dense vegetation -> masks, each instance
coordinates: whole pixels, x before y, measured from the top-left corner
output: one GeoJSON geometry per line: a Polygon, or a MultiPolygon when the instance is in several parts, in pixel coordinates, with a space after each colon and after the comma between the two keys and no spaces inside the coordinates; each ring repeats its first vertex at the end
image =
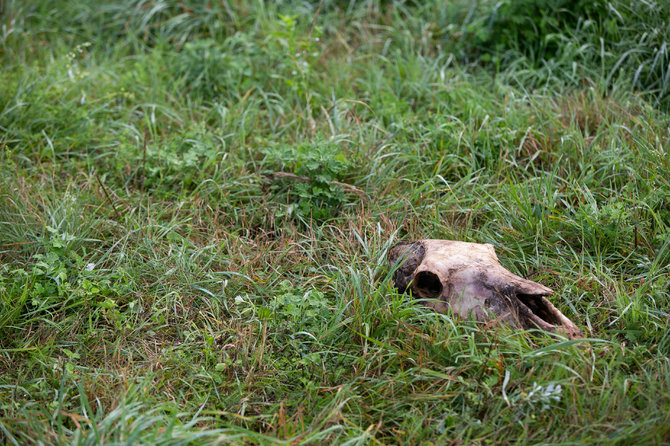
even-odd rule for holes
{"type": "Polygon", "coordinates": [[[427,444],[559,442],[641,444],[670,442],[670,92],[670,2],[656,1],[364,1],[136,1],[5,0],[0,7],[0,441],[8,444],[99,443],[427,444]],[[553,302],[586,333],[580,343],[500,326],[486,327],[429,311],[390,287],[386,251],[398,239],[443,238],[494,244],[506,268],[554,288],[553,302]]]}

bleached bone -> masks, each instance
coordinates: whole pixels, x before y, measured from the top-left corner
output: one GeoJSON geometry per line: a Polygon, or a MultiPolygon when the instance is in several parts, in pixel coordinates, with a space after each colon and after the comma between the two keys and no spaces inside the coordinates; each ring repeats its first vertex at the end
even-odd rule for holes
{"type": "Polygon", "coordinates": [[[582,334],[575,324],[565,316],[544,297],[554,293],[548,287],[513,274],[501,265],[492,245],[443,240],[426,239],[413,242],[400,242],[390,249],[388,257],[392,266],[399,265],[393,276],[396,288],[404,292],[410,290],[428,306],[439,312],[446,312],[449,308],[455,314],[465,317],[472,315],[479,321],[499,320],[523,329],[539,328],[546,331],[563,335],[571,339],[582,338],[582,334]]]}

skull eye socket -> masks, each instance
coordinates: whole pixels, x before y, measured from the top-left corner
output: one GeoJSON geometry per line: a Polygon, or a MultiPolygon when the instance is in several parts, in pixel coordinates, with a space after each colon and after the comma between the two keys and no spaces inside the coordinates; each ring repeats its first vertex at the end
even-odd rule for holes
{"type": "Polygon", "coordinates": [[[431,298],[435,298],[439,297],[443,289],[442,283],[437,275],[429,271],[421,271],[414,277],[415,288],[422,297],[431,298]]]}

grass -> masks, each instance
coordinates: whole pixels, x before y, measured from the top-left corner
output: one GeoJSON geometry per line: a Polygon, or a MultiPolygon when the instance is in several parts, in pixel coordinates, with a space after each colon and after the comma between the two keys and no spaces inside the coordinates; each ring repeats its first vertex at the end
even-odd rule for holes
{"type": "Polygon", "coordinates": [[[624,0],[567,12],[501,4],[384,1],[264,2],[79,2],[0,2],[0,163],[0,439],[7,444],[213,444],[669,443],[670,439],[670,169],[667,96],[667,17],[624,0]],[[587,334],[584,341],[574,342],[502,327],[488,328],[427,310],[392,288],[385,253],[397,240],[443,238],[494,244],[506,268],[554,288],[553,302],[587,334]],[[533,22],[533,40],[520,32],[533,22]]]}

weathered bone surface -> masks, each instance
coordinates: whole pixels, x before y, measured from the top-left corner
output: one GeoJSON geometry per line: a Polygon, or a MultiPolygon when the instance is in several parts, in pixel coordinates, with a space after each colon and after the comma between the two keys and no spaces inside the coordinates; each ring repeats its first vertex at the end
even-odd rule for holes
{"type": "Polygon", "coordinates": [[[554,293],[550,288],[515,275],[501,265],[492,245],[443,240],[425,240],[397,243],[389,252],[388,257],[392,266],[399,265],[393,277],[396,286],[402,291],[410,291],[424,301],[426,305],[440,312],[445,312],[449,309],[465,318],[471,314],[479,321],[499,320],[524,329],[536,328],[563,335],[571,339],[580,338],[582,334],[575,324],[566,317],[544,297],[554,293]]]}

